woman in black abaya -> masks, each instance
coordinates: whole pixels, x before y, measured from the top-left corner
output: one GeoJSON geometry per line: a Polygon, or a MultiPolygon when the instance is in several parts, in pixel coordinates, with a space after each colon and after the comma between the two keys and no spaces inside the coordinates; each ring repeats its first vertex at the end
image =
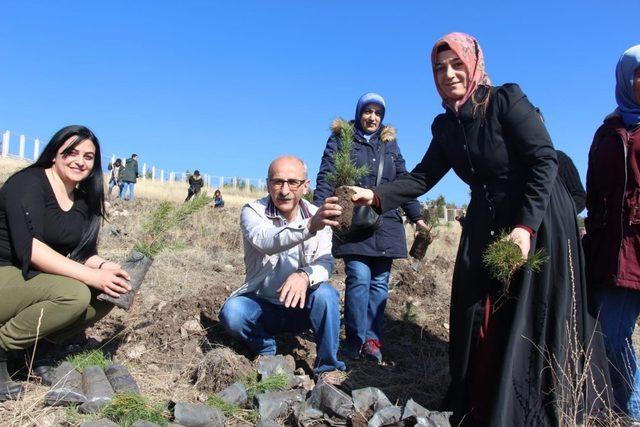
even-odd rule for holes
{"type": "Polygon", "coordinates": [[[372,205],[382,212],[395,208],[405,201],[428,192],[451,168],[471,189],[471,199],[457,257],[452,286],[450,346],[451,383],[446,404],[454,411],[452,424],[487,426],[549,426],[579,423],[586,413],[597,412],[608,404],[606,397],[606,359],[600,335],[594,332],[595,323],[586,300],[584,261],[579,239],[575,208],[569,193],[560,180],[556,180],[557,160],[549,135],[535,108],[516,84],[493,86],[485,72],[482,52],[475,38],[463,33],[452,33],[439,40],[432,50],[432,61],[436,85],[446,112],[435,118],[432,127],[433,139],[424,157],[411,173],[372,190],[356,188],[355,203],[372,205]],[[526,256],[541,248],[550,257],[538,274],[523,269],[508,286],[490,278],[482,260],[484,249],[505,230],[526,256]],[[580,382],[575,373],[587,371],[590,375],[588,382],[580,382]]]}

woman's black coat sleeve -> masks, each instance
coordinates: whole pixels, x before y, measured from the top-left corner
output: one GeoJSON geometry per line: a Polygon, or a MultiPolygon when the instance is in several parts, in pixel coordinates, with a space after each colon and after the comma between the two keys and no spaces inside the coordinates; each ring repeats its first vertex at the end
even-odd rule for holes
{"type": "Polygon", "coordinates": [[[43,184],[31,174],[20,174],[15,176],[6,183],[4,188],[6,209],[7,223],[12,248],[19,264],[24,278],[27,279],[30,267],[33,238],[44,241],[43,236],[45,198],[43,184]]]}
{"type": "Polygon", "coordinates": [[[432,188],[449,170],[451,166],[443,151],[439,141],[435,138],[434,125],[432,125],[432,132],[434,136],[428,149],[421,161],[411,172],[396,179],[392,182],[378,186],[373,189],[374,193],[379,197],[381,205],[381,213],[394,209],[411,200],[424,194],[432,188]]]}
{"type": "Polygon", "coordinates": [[[508,84],[501,87],[496,93],[504,135],[506,141],[512,140],[514,149],[520,160],[526,167],[527,174],[524,178],[524,195],[521,209],[516,215],[516,223],[530,227],[534,232],[538,230],[549,201],[551,189],[557,173],[557,157],[547,130],[536,109],[529,101],[518,85],[508,84]]]}
{"type": "MultiPolygon", "coordinates": [[[[416,199],[411,199],[401,205],[403,210],[411,222],[415,222],[421,219],[420,204],[416,199]]],[[[400,151],[399,147],[396,142],[396,154],[394,157],[396,177],[405,176],[407,173],[405,161],[400,151]]]]}

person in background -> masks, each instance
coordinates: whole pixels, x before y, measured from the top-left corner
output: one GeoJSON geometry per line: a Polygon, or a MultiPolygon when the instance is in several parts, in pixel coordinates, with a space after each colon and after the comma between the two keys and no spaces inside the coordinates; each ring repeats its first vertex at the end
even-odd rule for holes
{"type": "Polygon", "coordinates": [[[121,174],[122,187],[120,193],[120,198],[124,200],[128,190],[129,196],[129,200],[132,201],[135,199],[134,189],[136,181],[139,176],[138,169],[138,154],[132,154],[130,158],[126,160],[124,168],[121,174]]]}
{"type": "MultiPolygon", "coordinates": [[[[99,139],[85,126],[69,126],[58,131],[44,149],[37,161],[9,178],[0,190],[0,400],[17,398],[23,386],[12,381],[7,370],[7,353],[32,347],[39,338],[38,347],[39,355],[51,343],[60,343],[88,327],[107,314],[114,305],[95,299],[100,292],[116,297],[131,290],[127,282],[129,275],[117,264],[106,260],[97,254],[98,233],[105,214],[104,201],[104,188],[99,139]]],[[[51,366],[47,364],[34,364],[34,374],[42,377],[44,383],[51,379],[51,366]]]]}
{"type": "Polygon", "coordinates": [[[578,214],[584,210],[586,203],[586,192],[584,188],[578,172],[576,166],[568,155],[562,151],[556,150],[558,165],[558,177],[563,183],[571,196],[576,208],[576,214],[578,214]]]}
{"type": "Polygon", "coordinates": [[[632,337],[640,311],[640,44],[625,51],[618,61],[615,74],[616,80],[615,95],[618,106],[614,112],[606,117],[596,132],[589,153],[586,206],[588,211],[585,221],[586,233],[584,241],[590,286],[595,295],[609,360],[613,390],[618,409],[636,421],[640,421],[640,373],[636,354],[632,344],[632,337]]]}
{"type": "Polygon", "coordinates": [[[276,355],[276,336],[285,332],[298,333],[311,328],[314,332],[317,356],[314,365],[314,374],[328,382],[338,382],[346,365],[337,359],[340,316],[338,291],[328,283],[333,267],[331,252],[331,226],[338,223],[332,219],[341,213],[340,206],[335,204],[338,198],[330,198],[322,207],[317,208],[302,198],[309,186],[305,164],[297,157],[283,156],[275,159],[268,168],[268,196],[243,206],[240,221],[243,238],[246,277],[243,285],[231,294],[223,306],[219,315],[220,322],[231,335],[239,339],[258,355],[276,355]]]}
{"type": "MultiPolygon", "coordinates": [[[[346,337],[340,352],[349,359],[357,359],[362,356],[378,363],[382,362],[381,340],[385,309],[388,296],[388,285],[393,259],[407,257],[405,234],[401,213],[397,210],[391,210],[383,215],[381,226],[377,230],[360,234],[351,238],[334,235],[332,254],[338,258],[344,258],[346,274],[344,321],[346,337]]],[[[335,189],[327,180],[327,175],[335,170],[334,154],[339,148],[341,127],[352,125],[355,129],[352,152],[356,167],[367,165],[370,172],[359,181],[359,186],[375,187],[380,165],[382,168],[380,182],[389,182],[407,173],[405,163],[396,140],[396,130],[391,126],[382,124],[386,109],[385,100],[377,93],[365,93],[357,102],[354,121],[348,122],[337,118],[332,125],[332,133],[325,147],[316,181],[317,185],[313,195],[313,203],[317,206],[324,204],[326,199],[333,195],[335,189]]],[[[426,225],[420,214],[420,205],[416,199],[406,200],[402,207],[411,221],[426,229],[426,225]]]]}
{"type": "Polygon", "coordinates": [[[120,174],[121,174],[123,168],[122,164],[122,160],[118,157],[113,164],[110,163],[107,168],[111,171],[108,186],[108,196],[111,196],[112,189],[117,186],[117,194],[119,195],[122,186],[120,174]]]}
{"type": "Polygon", "coordinates": [[[535,108],[517,84],[492,85],[485,71],[483,54],[477,39],[463,33],[451,33],[436,41],[431,54],[433,75],[445,112],[435,117],[432,127],[433,138],[422,160],[411,173],[371,189],[355,188],[354,203],[373,206],[381,212],[386,212],[430,190],[451,168],[471,189],[471,199],[461,237],[452,282],[450,313],[450,364],[451,382],[445,405],[453,411],[451,425],[492,426],[551,426],[582,423],[586,417],[607,407],[608,378],[604,345],[595,323],[595,314],[588,305],[582,251],[573,201],[565,186],[557,178],[557,156],[549,135],[535,108]],[[517,244],[524,258],[541,249],[548,257],[538,272],[521,271],[507,284],[494,279],[482,261],[486,248],[500,236],[502,229],[517,244]],[[575,405],[567,407],[566,390],[571,390],[575,405]],[[577,418],[560,421],[569,409],[577,418]],[[575,372],[585,373],[587,377],[583,383],[575,372]]]}
{"type": "Polygon", "coordinates": [[[214,198],[211,203],[211,205],[215,208],[223,208],[225,203],[224,202],[220,189],[216,189],[214,193],[214,198]]]}
{"type": "Polygon", "coordinates": [[[204,184],[203,178],[201,176],[199,170],[195,170],[193,174],[188,178],[189,187],[188,190],[188,194],[185,200],[185,202],[189,201],[194,195],[197,196],[200,192],[204,184]]]}

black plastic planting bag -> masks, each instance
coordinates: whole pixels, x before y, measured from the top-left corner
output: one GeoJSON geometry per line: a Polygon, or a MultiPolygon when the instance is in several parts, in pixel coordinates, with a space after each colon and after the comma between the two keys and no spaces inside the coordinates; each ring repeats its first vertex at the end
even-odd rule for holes
{"type": "Polygon", "coordinates": [[[215,408],[202,404],[175,403],[173,407],[174,419],[175,423],[186,426],[201,426],[224,427],[226,424],[226,418],[222,412],[215,408]]]}
{"type": "Polygon", "coordinates": [[[53,382],[51,390],[45,395],[45,404],[51,406],[66,406],[82,404],[86,402],[86,397],[82,389],[82,376],[70,363],[65,361],[53,370],[53,382]]]}
{"type": "Polygon", "coordinates": [[[79,407],[80,412],[85,413],[94,413],[101,409],[102,407],[111,401],[115,393],[104,371],[101,367],[92,365],[93,366],[88,366],[83,370],[82,379],[83,387],[88,401],[79,407]]]}
{"type": "Polygon", "coordinates": [[[104,371],[115,393],[140,393],[140,391],[137,383],[129,371],[124,365],[118,364],[114,364],[105,368],[104,371]]]}
{"type": "Polygon", "coordinates": [[[240,382],[236,382],[216,394],[225,402],[237,406],[244,406],[248,400],[248,392],[245,386],[240,382]]]}
{"type": "Polygon", "coordinates": [[[126,271],[130,277],[129,284],[131,287],[131,291],[116,298],[110,296],[106,294],[102,293],[98,295],[97,299],[109,302],[123,309],[128,310],[131,306],[133,302],[135,294],[140,287],[152,263],[152,260],[143,254],[135,250],[130,253],[128,258],[122,265],[122,269],[126,271]]]}

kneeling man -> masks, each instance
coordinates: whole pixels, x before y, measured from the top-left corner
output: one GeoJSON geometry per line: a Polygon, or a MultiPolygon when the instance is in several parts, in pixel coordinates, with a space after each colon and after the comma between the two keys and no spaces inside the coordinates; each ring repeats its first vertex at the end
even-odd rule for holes
{"type": "Polygon", "coordinates": [[[345,364],[337,359],[339,340],[339,294],[327,281],[333,269],[333,258],[331,254],[331,225],[338,224],[331,219],[340,214],[341,210],[336,198],[329,198],[319,209],[302,198],[308,190],[309,183],[305,164],[298,157],[285,156],[275,159],[270,165],[268,171],[268,186],[269,196],[243,206],[240,220],[243,236],[246,275],[245,283],[230,296],[222,307],[219,317],[227,331],[244,342],[258,355],[276,355],[275,336],[283,332],[299,333],[310,328],[314,331],[317,350],[317,356],[314,366],[315,375],[345,369],[345,364]]]}

